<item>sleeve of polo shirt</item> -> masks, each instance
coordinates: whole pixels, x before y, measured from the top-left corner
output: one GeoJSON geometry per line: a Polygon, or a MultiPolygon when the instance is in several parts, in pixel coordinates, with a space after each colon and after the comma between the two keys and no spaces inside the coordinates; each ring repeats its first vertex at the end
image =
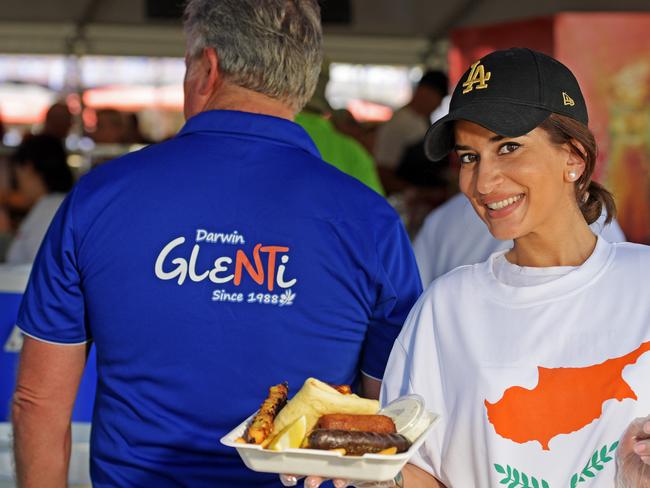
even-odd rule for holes
{"type": "Polygon", "coordinates": [[[376,379],[381,380],[392,347],[412,307],[422,292],[421,280],[409,239],[399,219],[396,215],[388,228],[383,228],[376,237],[378,267],[376,280],[377,290],[377,300],[369,324],[362,354],[361,367],[363,373],[376,379]]]}
{"type": "Polygon", "coordinates": [[[76,253],[73,212],[75,197],[75,188],[61,205],[50,225],[36,257],[19,312],[17,325],[25,334],[39,340],[60,344],[77,344],[86,342],[90,339],[85,323],[85,307],[76,253]]]}

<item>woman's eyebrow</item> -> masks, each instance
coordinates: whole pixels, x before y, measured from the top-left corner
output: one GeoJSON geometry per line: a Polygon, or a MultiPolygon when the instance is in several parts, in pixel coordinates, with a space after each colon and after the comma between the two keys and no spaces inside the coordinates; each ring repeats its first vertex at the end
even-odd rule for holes
{"type": "Polygon", "coordinates": [[[457,151],[462,150],[472,150],[472,147],[470,146],[459,145],[455,144],[453,150],[457,151]]]}
{"type": "MultiPolygon", "coordinates": [[[[505,139],[508,139],[504,136],[500,135],[496,135],[491,137],[487,140],[491,143],[493,143],[501,141],[505,139]]],[[[455,144],[453,148],[453,150],[457,151],[460,150],[473,150],[472,146],[467,146],[463,145],[455,144]]],[[[521,137],[525,137],[526,135],[522,136],[518,136],[521,137]]]]}

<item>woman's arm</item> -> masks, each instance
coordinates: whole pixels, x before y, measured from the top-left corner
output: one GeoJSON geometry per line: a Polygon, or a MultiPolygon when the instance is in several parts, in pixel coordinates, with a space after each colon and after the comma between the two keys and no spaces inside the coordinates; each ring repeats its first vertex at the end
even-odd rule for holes
{"type": "Polygon", "coordinates": [[[407,464],[402,471],[403,481],[402,488],[447,488],[443,484],[427,472],[412,464],[407,464]]]}

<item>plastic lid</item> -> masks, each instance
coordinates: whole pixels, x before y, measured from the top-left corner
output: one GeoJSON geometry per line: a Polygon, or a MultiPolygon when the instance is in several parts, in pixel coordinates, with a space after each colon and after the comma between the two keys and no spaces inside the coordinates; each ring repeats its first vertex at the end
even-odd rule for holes
{"type": "Polygon", "coordinates": [[[405,436],[412,442],[424,431],[431,422],[431,418],[424,406],[424,400],[420,395],[413,394],[400,397],[388,404],[377,413],[386,415],[392,418],[396,428],[397,432],[405,436]]]}

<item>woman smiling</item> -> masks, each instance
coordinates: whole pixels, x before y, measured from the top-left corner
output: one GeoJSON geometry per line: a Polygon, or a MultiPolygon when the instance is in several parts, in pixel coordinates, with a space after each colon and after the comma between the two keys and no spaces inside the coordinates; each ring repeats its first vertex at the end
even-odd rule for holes
{"type": "Polygon", "coordinates": [[[597,146],[589,129],[586,105],[575,77],[564,65],[546,55],[523,48],[493,52],[472,65],[454,91],[449,113],[429,130],[425,143],[430,159],[439,160],[453,149],[461,161],[459,186],[495,238],[515,241],[511,249],[493,254],[485,263],[457,268],[434,282],[417,302],[393,348],[383,381],[382,402],[387,403],[404,394],[417,393],[425,398],[428,409],[441,414],[441,421],[397,480],[381,486],[466,488],[501,486],[518,487],[650,487],[650,381],[650,288],[647,284],[650,255],[649,247],[629,243],[611,244],[593,234],[588,225],[597,219],[604,206],[611,219],[615,209],[611,194],[592,180],[597,146]]]}

